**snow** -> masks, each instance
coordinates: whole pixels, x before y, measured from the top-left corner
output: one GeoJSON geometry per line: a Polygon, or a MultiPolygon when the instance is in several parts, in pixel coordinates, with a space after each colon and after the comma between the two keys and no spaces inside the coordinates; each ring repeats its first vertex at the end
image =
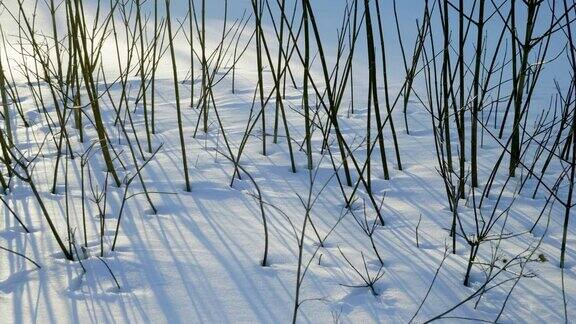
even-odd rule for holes
{"type": "MultiPolygon", "coordinates": [[[[188,107],[190,100],[189,83],[180,85],[185,137],[193,191],[185,193],[169,57],[165,55],[157,80],[156,133],[153,137],[153,148],[162,147],[142,172],[158,214],[153,214],[143,195],[133,196],[124,208],[116,250],[110,252],[124,190],[109,183],[106,209],[105,256],[99,260],[99,220],[95,203],[87,202],[88,228],[88,249],[82,263],[64,260],[28,185],[15,179],[8,195],[2,196],[32,232],[25,233],[5,206],[1,206],[0,245],[24,254],[41,264],[41,269],[11,253],[0,252],[0,322],[12,323],[45,322],[222,323],[275,323],[291,321],[294,304],[299,237],[306,210],[301,201],[311,192],[316,201],[309,215],[320,236],[326,238],[322,247],[309,223],[304,242],[304,266],[310,261],[301,289],[298,322],[409,323],[431,286],[430,292],[414,320],[420,323],[444,312],[479,289],[485,278],[479,267],[473,268],[471,288],[462,285],[470,247],[459,236],[456,255],[444,250],[451,246],[449,232],[452,217],[447,205],[442,178],[438,174],[429,113],[414,101],[409,107],[411,134],[406,136],[400,107],[394,113],[404,167],[402,172],[395,167],[391,142],[387,141],[391,180],[383,180],[380,164],[374,162],[372,183],[374,195],[383,201],[382,214],[387,224],[376,228],[374,238],[383,262],[384,276],[375,284],[376,295],[363,285],[362,279],[347,263],[343,255],[362,272],[364,255],[371,277],[381,267],[367,237],[345,206],[328,156],[321,156],[322,136],[313,136],[315,170],[310,174],[306,169],[306,154],[296,149],[296,173],[292,173],[284,136],[275,145],[269,140],[267,157],[262,155],[260,123],[256,126],[240,161],[260,188],[270,232],[268,266],[261,266],[264,234],[256,189],[245,175],[230,188],[234,167],[219,151],[226,150],[214,113],[210,113],[210,133],[193,135],[199,111],[188,107]],[[120,285],[119,289],[102,259],[107,263],[120,285]],[[416,228],[420,217],[419,243],[416,247],[416,228]],[[311,188],[310,177],[318,172],[311,188]]],[[[500,320],[504,322],[561,323],[564,318],[559,249],[562,236],[563,210],[557,204],[551,211],[548,229],[546,214],[533,232],[501,242],[500,252],[510,257],[535,244],[545,235],[537,251],[547,261],[529,263],[524,270],[536,273],[534,278],[521,278],[510,297],[500,320]]],[[[215,101],[233,151],[237,152],[248,121],[256,77],[254,48],[250,48],[236,71],[236,93],[232,95],[229,75],[214,89],[215,101]]],[[[49,139],[36,161],[33,178],[61,234],[66,231],[63,171],[56,195],[50,193],[57,148],[49,139]]],[[[33,116],[36,122],[27,129],[17,122],[15,141],[25,154],[34,156],[48,132],[45,118],[38,114],[27,85],[19,80],[18,87],[28,119],[33,116]]],[[[340,118],[346,139],[362,158],[365,154],[365,87],[360,56],[354,70],[358,72],[356,113],[349,117],[342,108],[340,118]]],[[[475,308],[476,298],[454,310],[445,321],[458,323],[462,317],[494,321],[514,280],[485,293],[475,308]]],[[[546,202],[545,197],[531,198],[532,184],[515,199],[505,232],[519,233],[529,230],[546,202]]],[[[80,157],[67,161],[69,169],[69,211],[78,246],[82,242],[80,174],[80,157]]],[[[566,266],[563,273],[568,317],[576,307],[576,228],[570,223],[566,266]]],[[[108,98],[102,98],[104,120],[115,149],[133,175],[134,168],[124,136],[113,124],[115,115],[108,98]]],[[[305,137],[301,114],[301,92],[290,87],[286,102],[291,134],[299,144],[305,137]]],[[[479,151],[481,179],[486,178],[502,148],[485,134],[483,147],[479,151]]],[[[95,181],[102,187],[105,175],[103,162],[97,152],[90,163],[95,181]]],[[[323,28],[330,34],[330,1],[317,1],[323,28]]],[[[143,112],[140,106],[132,113],[140,141],[145,144],[143,112]]],[[[181,80],[187,73],[188,55],[185,43],[178,50],[181,80]]],[[[352,208],[361,219],[362,203],[370,204],[362,191],[352,208]]],[[[401,64],[394,64],[392,85],[399,85],[403,74],[401,64]]],[[[480,262],[487,262],[496,243],[482,246],[480,262]]],[[[233,16],[241,15],[239,8],[251,9],[246,1],[233,1],[233,16]]],[[[73,147],[80,155],[91,142],[80,143],[74,132],[73,147]]],[[[209,5],[212,26],[219,26],[216,4],[209,5]]],[[[272,132],[273,100],[267,105],[268,133],[272,132]]],[[[103,59],[115,63],[114,46],[108,45],[103,59]]],[[[97,137],[93,127],[85,126],[85,136],[93,142],[97,137]]],[[[140,193],[142,187],[137,179],[130,188],[130,194],[140,193]]],[[[505,190],[503,207],[513,199],[511,188],[505,190]]],[[[130,97],[136,96],[140,81],[134,77],[130,97]]],[[[472,215],[471,208],[461,201],[462,215],[472,215]]],[[[120,98],[120,87],[112,89],[113,98],[120,98]]],[[[495,204],[495,197],[488,198],[486,205],[495,204]]],[[[390,59],[401,62],[397,52],[390,59]]],[[[410,5],[404,5],[402,14],[406,14],[410,5]]],[[[334,8],[337,18],[342,8],[334,8]]],[[[503,185],[497,181],[495,192],[503,185]]],[[[373,221],[375,213],[367,215],[373,221]]]]}

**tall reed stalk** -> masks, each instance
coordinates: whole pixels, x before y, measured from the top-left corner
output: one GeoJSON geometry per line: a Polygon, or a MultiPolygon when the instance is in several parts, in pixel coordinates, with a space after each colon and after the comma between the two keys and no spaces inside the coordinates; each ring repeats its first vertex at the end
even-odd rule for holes
{"type": "Polygon", "coordinates": [[[175,98],[176,102],[175,102],[177,113],[177,119],[179,134],[184,176],[185,178],[185,191],[191,191],[191,187],[188,170],[188,165],[187,160],[186,149],[181,111],[179,89],[177,66],[175,53],[174,46],[174,39],[172,31],[170,9],[170,0],[166,0],[165,4],[166,6],[166,21],[168,32],[169,42],[169,46],[171,58],[173,79],[175,98]]]}

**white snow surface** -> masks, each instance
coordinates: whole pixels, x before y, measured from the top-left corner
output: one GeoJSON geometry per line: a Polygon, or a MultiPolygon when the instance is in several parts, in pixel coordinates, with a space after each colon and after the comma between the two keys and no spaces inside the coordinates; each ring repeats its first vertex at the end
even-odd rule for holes
{"type": "MultiPolygon", "coordinates": [[[[261,189],[270,236],[268,266],[261,266],[264,234],[256,189],[245,174],[230,187],[234,166],[217,152],[226,150],[214,113],[210,115],[210,131],[193,136],[199,111],[190,107],[190,82],[180,85],[184,130],[193,191],[185,193],[169,57],[165,54],[157,81],[155,148],[164,145],[142,172],[158,212],[153,214],[137,179],[130,189],[131,197],[124,209],[116,251],[110,251],[124,188],[108,187],[104,259],[121,285],[119,290],[105,265],[99,258],[99,221],[94,203],[85,204],[88,217],[88,257],[82,261],[86,274],[79,263],[68,261],[61,255],[27,183],[15,179],[5,200],[21,217],[32,233],[25,233],[5,206],[0,207],[0,244],[38,261],[42,269],[13,254],[0,252],[0,322],[5,323],[226,323],[284,323],[292,320],[296,282],[299,237],[306,210],[299,199],[319,195],[309,215],[320,236],[327,238],[321,247],[312,226],[307,228],[304,243],[304,264],[309,264],[301,289],[298,322],[399,323],[409,322],[432,287],[414,321],[420,323],[446,311],[479,289],[485,278],[480,266],[473,267],[471,288],[463,285],[469,248],[459,236],[456,255],[449,252],[440,268],[446,247],[450,246],[449,228],[452,220],[438,168],[429,113],[415,101],[408,106],[411,135],[406,135],[400,107],[394,111],[404,170],[397,170],[391,141],[386,144],[392,179],[383,181],[381,168],[374,153],[372,190],[381,203],[386,225],[377,227],[374,238],[384,264],[382,277],[375,286],[376,295],[362,285],[362,280],[341,255],[364,272],[363,257],[369,274],[375,275],[380,267],[369,240],[344,204],[329,157],[320,153],[322,138],[316,134],[313,139],[315,169],[310,174],[306,168],[306,156],[295,144],[297,172],[292,174],[284,136],[272,144],[273,98],[267,106],[268,155],[262,155],[260,122],[255,128],[240,162],[261,189]],[[419,217],[419,248],[415,240],[419,217]],[[317,179],[310,188],[310,177],[317,179]]],[[[535,244],[545,235],[536,253],[543,255],[546,261],[529,263],[525,268],[537,276],[518,281],[499,320],[503,322],[559,323],[565,321],[559,253],[564,209],[554,206],[546,229],[547,213],[533,232],[502,241],[501,253],[512,256],[535,244]]],[[[251,45],[236,71],[236,93],[232,95],[229,75],[214,89],[215,101],[233,151],[237,151],[248,121],[256,82],[255,53],[251,45]]],[[[57,195],[49,193],[57,149],[49,140],[35,162],[34,179],[61,234],[66,232],[64,182],[59,182],[57,195]]],[[[357,99],[355,113],[349,116],[342,108],[340,118],[342,132],[361,157],[364,151],[366,96],[362,53],[355,68],[357,99]]],[[[515,281],[510,281],[485,293],[475,308],[476,298],[458,307],[442,321],[460,323],[462,317],[494,321],[515,281]]],[[[24,153],[33,156],[48,132],[45,118],[38,114],[26,84],[18,82],[27,117],[36,122],[28,129],[19,124],[14,139],[24,153]]],[[[504,233],[522,233],[530,229],[545,203],[544,193],[533,199],[528,188],[516,198],[504,233]]],[[[569,319],[576,307],[576,227],[570,222],[564,287],[569,319]]],[[[69,161],[69,211],[77,242],[81,242],[80,157],[69,161]]],[[[287,87],[286,106],[294,144],[304,140],[300,90],[287,87]]],[[[110,138],[130,173],[134,170],[123,135],[113,126],[115,114],[106,96],[101,101],[110,138]]],[[[340,19],[343,5],[338,1],[312,1],[318,7],[322,27],[328,37],[336,37],[330,16],[340,19]]],[[[501,149],[486,133],[479,154],[481,180],[487,177],[501,149]]],[[[130,79],[133,117],[141,144],[145,143],[143,110],[133,105],[140,79],[130,79]]],[[[392,67],[391,87],[396,94],[403,74],[398,50],[390,45],[392,67]]],[[[103,185],[106,172],[98,153],[90,163],[95,181],[103,185]]],[[[79,143],[74,132],[72,146],[80,153],[97,137],[93,126],[85,126],[86,144],[79,143]]],[[[179,78],[186,76],[189,57],[185,43],[178,47],[179,78]]],[[[210,18],[217,36],[221,12],[216,4],[209,4],[210,18]]],[[[400,13],[419,17],[421,4],[402,4],[400,13]]],[[[241,16],[241,8],[251,9],[247,1],[232,1],[231,17],[241,16]]],[[[106,68],[114,69],[114,47],[109,44],[104,57],[106,68]]],[[[360,212],[367,197],[361,190],[352,209],[360,212]]],[[[480,262],[489,262],[491,244],[485,244],[479,256],[480,262]]],[[[509,185],[502,198],[511,201],[515,184],[509,185]]],[[[392,44],[396,41],[391,20],[387,25],[392,44]]],[[[412,16],[406,19],[406,29],[415,32],[412,16]]],[[[472,215],[469,207],[462,201],[462,215],[472,215]]],[[[111,88],[111,93],[119,98],[121,87],[111,88]]],[[[496,203],[494,195],[487,199],[487,205],[496,203]]],[[[541,95],[543,106],[549,97],[541,95]]],[[[510,278],[504,274],[497,282],[510,278]]]]}

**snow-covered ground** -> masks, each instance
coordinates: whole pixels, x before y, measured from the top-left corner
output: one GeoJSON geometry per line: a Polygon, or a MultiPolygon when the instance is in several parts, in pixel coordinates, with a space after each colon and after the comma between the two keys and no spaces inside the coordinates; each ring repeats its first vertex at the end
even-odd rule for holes
{"type": "MultiPolygon", "coordinates": [[[[185,192],[169,53],[164,55],[156,85],[156,133],[153,137],[153,149],[163,146],[141,172],[158,213],[154,214],[142,193],[138,179],[130,187],[131,197],[124,206],[116,249],[110,252],[125,188],[108,183],[105,218],[104,257],[100,260],[100,220],[95,202],[87,200],[88,246],[81,263],[66,260],[56,244],[28,184],[14,178],[9,194],[1,196],[32,232],[26,234],[7,207],[1,206],[0,245],[23,254],[41,264],[41,269],[17,255],[0,251],[0,323],[56,322],[185,323],[257,322],[282,323],[292,320],[298,262],[298,246],[309,193],[314,201],[303,245],[303,264],[309,266],[300,289],[299,322],[401,323],[426,321],[454,307],[481,288],[486,279],[481,264],[473,268],[470,288],[462,285],[470,247],[458,236],[456,254],[451,254],[450,228],[452,216],[447,204],[443,180],[439,175],[430,114],[415,100],[408,105],[410,135],[406,135],[400,106],[394,112],[403,165],[401,172],[395,166],[392,142],[386,142],[391,178],[385,181],[374,153],[372,192],[380,200],[385,226],[377,226],[373,236],[383,267],[361,225],[364,220],[363,205],[371,204],[362,189],[350,211],[345,207],[329,155],[321,153],[322,139],[318,131],[313,138],[314,171],[306,170],[306,154],[296,146],[304,140],[300,90],[288,87],[285,103],[290,131],[295,143],[297,173],[292,173],[285,137],[280,137],[277,144],[272,143],[274,99],[267,106],[267,156],[262,155],[262,130],[259,122],[254,129],[240,161],[260,190],[270,238],[267,267],[261,265],[264,248],[264,233],[257,189],[246,173],[231,186],[234,165],[219,153],[227,151],[214,113],[210,114],[210,131],[193,136],[200,110],[190,107],[190,81],[180,85],[183,120],[192,191],[185,192]],[[373,277],[383,273],[371,292],[354,268],[373,277]]],[[[513,274],[504,274],[489,284],[494,288],[454,309],[444,320],[459,323],[465,318],[494,321],[505,303],[499,322],[563,323],[565,304],[570,318],[576,307],[576,228],[570,223],[564,276],[558,266],[564,211],[558,204],[546,212],[532,233],[528,233],[547,201],[545,193],[532,199],[532,182],[517,196],[513,191],[522,178],[518,176],[504,191],[502,205],[513,203],[504,232],[521,235],[482,246],[478,262],[490,262],[491,250],[498,248],[499,257],[504,260],[541,243],[533,254],[538,261],[510,270],[534,274],[515,282],[513,274]]],[[[33,179],[60,233],[65,233],[67,209],[79,250],[83,240],[80,181],[81,155],[97,137],[95,129],[87,124],[84,130],[87,141],[80,144],[76,131],[71,127],[71,144],[78,157],[61,160],[61,175],[56,194],[50,193],[57,153],[44,116],[39,113],[26,83],[17,81],[22,104],[32,127],[22,127],[20,119],[15,119],[15,142],[24,155],[33,156],[42,148],[34,163],[33,179]],[[68,165],[68,200],[64,191],[64,168],[68,165]]],[[[237,152],[249,121],[256,83],[255,52],[251,45],[236,69],[236,91],[232,95],[230,74],[213,89],[218,112],[233,152],[237,152]]],[[[340,110],[341,129],[349,144],[360,157],[366,155],[366,74],[362,49],[355,68],[356,107],[354,115],[340,110]]],[[[103,118],[114,148],[121,158],[114,162],[120,171],[124,162],[129,173],[135,171],[124,136],[114,124],[116,115],[107,95],[101,98],[103,118]]],[[[487,178],[502,148],[486,134],[478,157],[481,180],[487,178]]],[[[145,144],[145,128],[141,106],[133,105],[140,83],[136,75],[130,79],[130,108],[140,143],[145,144]]],[[[331,15],[340,18],[343,5],[331,7],[335,1],[316,1],[322,28],[329,37],[336,37],[330,23],[331,15]]],[[[95,190],[100,191],[105,181],[105,167],[96,148],[89,165],[95,190]]],[[[421,14],[421,5],[403,4],[399,14],[409,15],[405,22],[415,32],[413,20],[421,14]]],[[[187,74],[189,54],[185,43],[177,47],[180,78],[187,74]]],[[[396,94],[403,77],[401,63],[391,65],[391,87],[396,94]]],[[[115,47],[108,43],[103,58],[106,69],[115,70],[115,47]]],[[[218,35],[219,8],[210,1],[208,8],[214,28],[209,34],[218,35]]],[[[232,17],[240,16],[242,8],[251,9],[246,1],[232,1],[232,17]]],[[[474,215],[469,200],[461,205],[462,218],[474,215]]],[[[182,20],[186,6],[177,2],[175,11],[182,20]]],[[[122,88],[111,87],[111,98],[120,98],[122,88]]],[[[390,49],[392,62],[401,60],[396,48],[390,49]]],[[[495,194],[485,201],[487,207],[496,203],[495,194]]],[[[366,214],[370,224],[377,215],[371,210],[366,214]]],[[[549,99],[546,92],[539,101],[544,107],[549,99]]],[[[546,72],[560,80],[567,76],[546,72]]],[[[503,185],[497,180],[494,193],[503,185]]],[[[11,20],[3,13],[0,21],[11,20]]],[[[392,44],[397,38],[389,31],[392,44]]]]}

